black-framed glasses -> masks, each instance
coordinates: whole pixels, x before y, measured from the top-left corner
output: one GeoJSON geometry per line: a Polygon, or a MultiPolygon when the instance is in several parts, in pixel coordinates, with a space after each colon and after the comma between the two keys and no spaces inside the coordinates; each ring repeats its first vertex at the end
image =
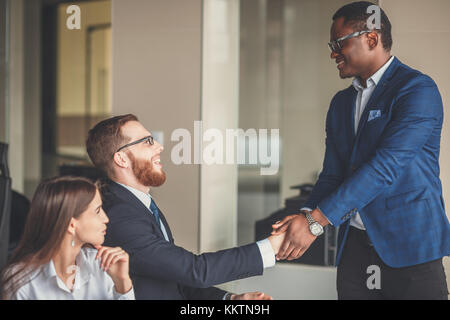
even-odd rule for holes
{"type": "Polygon", "coordinates": [[[151,145],[155,144],[154,143],[154,140],[152,136],[151,135],[146,137],[145,137],[136,141],[129,143],[119,148],[116,152],[118,152],[127,147],[129,147],[138,144],[142,142],[147,142],[151,145]]]}
{"type": "Polygon", "coordinates": [[[328,45],[331,51],[339,54],[342,48],[342,42],[348,39],[352,38],[357,37],[365,33],[370,33],[373,31],[367,30],[362,30],[364,31],[355,32],[351,34],[345,36],[335,40],[328,43],[328,45]]]}

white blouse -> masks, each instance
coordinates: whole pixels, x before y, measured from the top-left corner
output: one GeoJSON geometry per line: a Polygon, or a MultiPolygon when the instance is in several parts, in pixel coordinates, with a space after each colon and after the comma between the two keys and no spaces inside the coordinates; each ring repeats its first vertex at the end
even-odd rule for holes
{"type": "Polygon", "coordinates": [[[25,283],[10,299],[17,300],[135,300],[133,287],[125,294],[116,293],[114,283],[110,276],[100,268],[100,259],[96,260],[97,249],[88,248],[82,248],[76,259],[76,264],[71,271],[76,270],[75,275],[75,281],[73,287],[73,291],[70,291],[64,282],[58,277],[52,260],[30,276],[31,280],[25,283]]]}

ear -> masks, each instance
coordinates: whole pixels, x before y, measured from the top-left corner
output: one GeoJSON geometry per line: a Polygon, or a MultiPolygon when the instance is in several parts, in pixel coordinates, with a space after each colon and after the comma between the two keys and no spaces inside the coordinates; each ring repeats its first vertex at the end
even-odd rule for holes
{"type": "Polygon", "coordinates": [[[122,168],[128,168],[129,166],[129,160],[125,153],[121,152],[116,152],[113,157],[113,159],[116,165],[122,168]]]}
{"type": "Polygon", "coordinates": [[[77,223],[76,219],[72,218],[71,218],[67,231],[72,235],[76,234],[75,233],[77,223]]]}
{"type": "Polygon", "coordinates": [[[376,48],[379,42],[380,38],[379,39],[379,34],[376,32],[372,32],[367,34],[368,39],[369,49],[372,50],[376,48]]]}

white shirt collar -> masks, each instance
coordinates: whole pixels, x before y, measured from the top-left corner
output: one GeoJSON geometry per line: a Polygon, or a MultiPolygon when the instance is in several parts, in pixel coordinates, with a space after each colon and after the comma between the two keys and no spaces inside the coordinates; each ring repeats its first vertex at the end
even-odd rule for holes
{"type": "MultiPolygon", "coordinates": [[[[76,258],[76,271],[75,275],[77,280],[76,283],[77,287],[81,286],[89,280],[93,271],[90,265],[87,260],[88,258],[85,250],[82,249],[76,258]]],[[[60,288],[67,290],[67,287],[64,286],[58,276],[55,268],[53,260],[49,260],[51,261],[42,267],[42,271],[44,276],[49,279],[55,277],[60,288]]]]}
{"type": "MultiPolygon", "coordinates": [[[[393,61],[395,57],[393,55],[381,68],[370,77],[366,80],[367,88],[373,87],[371,86],[376,86],[386,71],[393,61]]],[[[356,90],[360,91],[366,89],[362,85],[358,77],[355,77],[352,83],[356,90]]]]}
{"type": "Polygon", "coordinates": [[[152,199],[151,195],[148,193],[143,192],[134,188],[123,184],[118,182],[115,182],[122,186],[128,190],[134,195],[149,209],[152,199]]]}

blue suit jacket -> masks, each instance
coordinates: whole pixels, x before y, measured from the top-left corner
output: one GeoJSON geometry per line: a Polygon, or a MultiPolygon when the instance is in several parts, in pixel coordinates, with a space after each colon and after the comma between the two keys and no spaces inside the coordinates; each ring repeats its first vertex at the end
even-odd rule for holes
{"type": "Polygon", "coordinates": [[[326,123],[326,150],[322,172],[306,206],[320,208],[334,226],[342,225],[339,232],[339,247],[337,259],[338,265],[348,230],[350,218],[358,212],[377,253],[386,264],[392,267],[401,267],[414,265],[437,259],[450,254],[450,226],[445,213],[439,170],[440,139],[443,120],[443,105],[437,86],[431,78],[402,64],[396,57],[380,80],[362,115],[356,135],[354,133],[354,112],[357,93],[353,86],[337,93],[331,101],[326,123]]]}
{"type": "Polygon", "coordinates": [[[169,226],[162,212],[160,218],[167,231],[170,242],[166,241],[163,234],[154,217],[139,199],[134,196],[130,191],[116,183],[109,181],[102,189],[103,207],[109,218],[105,242],[106,246],[120,246],[130,254],[130,274],[134,287],[136,299],[155,299],[180,300],[187,299],[191,300],[222,299],[226,292],[211,286],[243,278],[263,274],[262,258],[257,243],[216,252],[197,255],[175,245],[169,226]]]}

